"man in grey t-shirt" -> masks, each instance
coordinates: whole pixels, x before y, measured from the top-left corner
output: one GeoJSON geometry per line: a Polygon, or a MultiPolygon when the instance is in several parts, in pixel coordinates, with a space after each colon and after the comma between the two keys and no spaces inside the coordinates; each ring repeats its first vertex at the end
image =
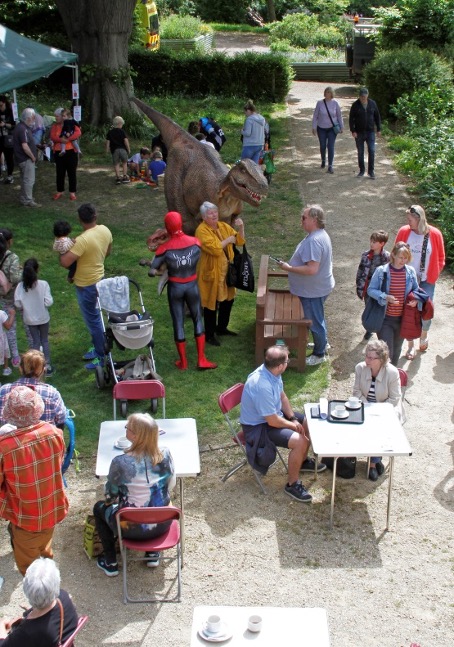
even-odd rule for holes
{"type": "Polygon", "coordinates": [[[290,292],[300,297],[305,317],[312,320],[311,330],[314,342],[313,354],[305,361],[308,365],[313,366],[325,361],[325,353],[327,342],[327,330],[324,309],[324,302],[333,289],[335,284],[332,268],[332,250],[331,241],[325,230],[325,216],[322,208],[318,205],[312,205],[305,208],[302,215],[302,226],[308,235],[298,245],[289,263],[281,262],[280,267],[288,272],[288,277],[290,292]]]}
{"type": "Polygon", "coordinates": [[[21,121],[15,128],[13,132],[13,140],[14,156],[20,172],[21,189],[19,198],[22,205],[29,207],[38,207],[42,205],[36,203],[33,197],[33,190],[35,182],[35,165],[37,157],[37,150],[33,135],[32,128],[35,122],[35,111],[31,108],[26,108],[21,115],[21,121]]]}

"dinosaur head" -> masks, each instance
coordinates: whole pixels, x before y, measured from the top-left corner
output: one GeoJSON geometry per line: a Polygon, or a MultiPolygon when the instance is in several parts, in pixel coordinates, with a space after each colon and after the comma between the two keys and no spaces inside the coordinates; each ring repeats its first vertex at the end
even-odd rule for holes
{"type": "Polygon", "coordinates": [[[260,205],[262,198],[266,197],[268,193],[268,183],[259,166],[249,159],[243,159],[236,163],[230,170],[222,183],[221,191],[229,190],[231,195],[253,206],[257,207],[260,205]]]}

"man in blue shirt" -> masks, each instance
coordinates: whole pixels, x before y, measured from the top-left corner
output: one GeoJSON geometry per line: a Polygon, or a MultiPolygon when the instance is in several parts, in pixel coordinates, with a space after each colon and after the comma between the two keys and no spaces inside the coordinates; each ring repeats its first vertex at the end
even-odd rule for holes
{"type": "MultiPolygon", "coordinates": [[[[251,466],[262,473],[266,472],[273,459],[267,451],[270,445],[282,447],[290,449],[288,460],[288,482],[285,487],[285,492],[294,499],[303,502],[310,502],[312,497],[299,479],[299,471],[308,472],[315,472],[315,461],[307,458],[309,444],[308,429],[303,415],[294,411],[283,389],[282,375],[287,368],[289,351],[286,346],[272,346],[266,350],[264,363],[248,376],[241,400],[240,422],[246,439],[246,450],[251,466]]],[[[318,467],[318,471],[324,471],[327,467],[321,462],[318,467]]]]}

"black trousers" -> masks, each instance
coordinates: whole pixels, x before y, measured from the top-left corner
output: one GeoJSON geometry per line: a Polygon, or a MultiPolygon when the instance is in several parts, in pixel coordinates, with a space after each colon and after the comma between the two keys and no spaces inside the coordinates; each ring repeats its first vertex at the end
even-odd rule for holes
{"type": "Polygon", "coordinates": [[[56,166],[56,184],[57,192],[65,192],[65,177],[68,176],[68,187],[70,193],[75,193],[77,189],[77,180],[76,173],[78,162],[78,154],[73,150],[67,150],[64,155],[60,156],[58,152],[55,152],[54,159],[56,166]]]}
{"type": "Polygon", "coordinates": [[[205,334],[207,339],[211,339],[216,332],[224,332],[228,327],[231,311],[233,306],[234,300],[225,300],[217,304],[217,310],[211,310],[207,308],[204,308],[204,316],[205,334]]]}

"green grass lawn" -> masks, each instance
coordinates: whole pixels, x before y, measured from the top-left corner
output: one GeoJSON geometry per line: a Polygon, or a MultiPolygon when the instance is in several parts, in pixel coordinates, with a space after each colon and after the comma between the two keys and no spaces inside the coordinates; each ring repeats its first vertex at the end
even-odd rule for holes
{"type": "MultiPolygon", "coordinates": [[[[50,283],[54,301],[51,311],[50,341],[52,360],[57,372],[49,381],[60,390],[67,406],[76,412],[77,445],[83,458],[95,454],[100,421],[112,418],[112,399],[111,386],[98,391],[93,373],[86,370],[81,357],[89,345],[89,338],[78,310],[74,289],[66,280],[66,271],[59,266],[58,257],[52,250],[54,220],[65,219],[72,223],[74,236],[80,232],[76,210],[82,202],[94,202],[98,211],[98,221],[111,229],[113,236],[113,252],[106,262],[106,276],[125,274],[138,281],[141,286],[146,307],[155,320],[154,332],[156,365],[167,389],[167,417],[196,417],[201,443],[228,439],[217,403],[217,394],[237,381],[243,381],[255,367],[255,294],[239,292],[232,313],[231,327],[240,334],[235,338],[224,338],[221,348],[207,347],[207,357],[220,365],[216,371],[195,371],[196,356],[191,320],[186,325],[190,370],[183,373],[174,368],[176,354],[166,294],[158,298],[155,279],[148,278],[146,269],[138,265],[139,258],[150,256],[146,246],[146,237],[162,224],[167,209],[162,189],[154,190],[139,184],[115,186],[109,155],[105,155],[103,141],[91,134],[82,138],[81,145],[84,154],[78,172],[78,201],[71,204],[67,194],[57,202],[51,201],[55,188],[55,167],[46,161],[38,165],[35,198],[43,207],[28,211],[19,205],[17,171],[14,186],[0,186],[1,225],[11,228],[14,234],[13,249],[23,262],[33,255],[41,264],[41,277],[50,283]]],[[[254,258],[257,275],[261,253],[266,253],[289,258],[300,238],[299,217],[302,205],[297,186],[297,170],[291,162],[283,162],[282,157],[289,139],[284,105],[259,105],[260,112],[270,120],[273,146],[277,151],[276,161],[277,171],[270,188],[269,196],[258,211],[245,205],[244,216],[248,249],[254,258]]],[[[206,114],[215,117],[225,130],[228,141],[222,151],[224,162],[231,163],[238,159],[241,149],[239,131],[242,125],[244,98],[221,101],[212,97],[200,101],[176,97],[162,99],[141,97],[185,127],[190,121],[206,114]]],[[[296,407],[301,407],[309,399],[317,398],[327,385],[329,367],[322,365],[300,374],[290,369],[285,376],[286,390],[296,407]]],[[[19,95],[20,108],[30,102],[42,113],[52,114],[53,107],[65,104],[63,97],[29,97],[22,90],[19,95]]],[[[137,352],[113,350],[114,360],[134,359],[137,352]]],[[[20,350],[26,350],[25,336],[19,319],[18,331],[20,350]]],[[[150,145],[150,138],[132,142],[133,153],[142,145],[150,145]]],[[[140,410],[146,403],[133,403],[129,410],[140,410]]]]}

